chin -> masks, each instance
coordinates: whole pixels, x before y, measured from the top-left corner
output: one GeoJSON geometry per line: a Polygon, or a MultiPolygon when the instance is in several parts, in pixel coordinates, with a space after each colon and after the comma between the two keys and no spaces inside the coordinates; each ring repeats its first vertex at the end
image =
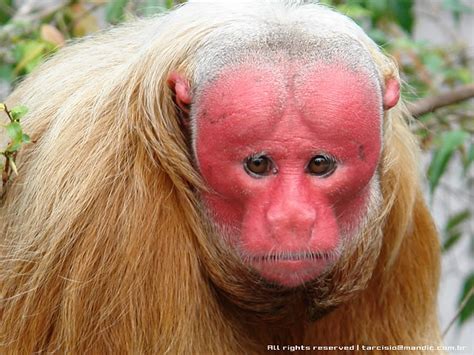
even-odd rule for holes
{"type": "Polygon", "coordinates": [[[258,272],[262,278],[271,283],[284,287],[293,288],[301,286],[310,281],[315,279],[328,270],[332,263],[332,261],[324,258],[320,259],[308,259],[292,260],[277,259],[275,260],[253,260],[249,265],[258,272]]]}

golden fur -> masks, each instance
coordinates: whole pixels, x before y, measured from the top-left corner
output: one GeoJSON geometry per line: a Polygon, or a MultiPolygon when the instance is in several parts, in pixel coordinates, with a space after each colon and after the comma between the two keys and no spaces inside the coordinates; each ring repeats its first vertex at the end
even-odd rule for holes
{"type": "MultiPolygon", "coordinates": [[[[27,146],[19,157],[19,176],[9,187],[0,209],[0,353],[27,354],[35,352],[118,354],[126,353],[215,354],[266,353],[266,344],[368,344],[437,345],[441,343],[436,314],[436,297],[439,274],[439,246],[436,232],[421,195],[416,160],[417,145],[407,126],[403,102],[386,112],[384,119],[384,150],[379,170],[384,204],[377,219],[384,237],[365,275],[368,287],[352,290],[336,309],[314,322],[303,319],[284,322],[285,312],[281,316],[281,324],[244,318],[222,299],[219,289],[246,300],[254,300],[247,290],[233,285],[224,262],[212,261],[221,256],[210,243],[197,192],[203,185],[193,165],[189,145],[183,133],[166,79],[172,70],[191,76],[194,70],[193,55],[208,33],[229,21],[224,13],[219,17],[202,7],[199,16],[191,3],[168,16],[134,22],[65,48],[20,85],[7,102],[10,106],[19,102],[30,109],[24,120],[25,129],[36,142],[27,146]]],[[[383,80],[398,75],[396,66],[370,42],[357,34],[357,38],[370,52],[383,80]]],[[[255,294],[256,305],[261,302],[255,294]]]]}

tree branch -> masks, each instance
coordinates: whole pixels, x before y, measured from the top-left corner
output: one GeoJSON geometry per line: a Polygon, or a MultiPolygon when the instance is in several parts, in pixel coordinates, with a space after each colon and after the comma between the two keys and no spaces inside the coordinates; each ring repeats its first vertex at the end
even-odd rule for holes
{"type": "Polygon", "coordinates": [[[474,97],[474,84],[468,84],[439,95],[431,97],[427,97],[413,102],[407,103],[408,110],[414,117],[418,117],[422,115],[436,110],[442,107],[457,103],[464,100],[474,97]]]}
{"type": "Polygon", "coordinates": [[[461,303],[455,315],[446,328],[442,333],[442,337],[446,337],[445,336],[458,318],[461,314],[462,310],[464,309],[468,302],[474,294],[474,287],[471,287],[469,291],[465,296],[461,302],[461,303]]]}

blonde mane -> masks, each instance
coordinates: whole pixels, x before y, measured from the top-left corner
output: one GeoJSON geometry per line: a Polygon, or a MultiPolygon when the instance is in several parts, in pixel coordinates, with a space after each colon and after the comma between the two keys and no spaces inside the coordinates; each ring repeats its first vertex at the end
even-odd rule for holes
{"type": "MultiPolygon", "coordinates": [[[[193,78],[196,68],[194,55],[216,29],[261,18],[289,23],[293,21],[314,23],[314,31],[338,23],[337,31],[353,38],[369,51],[379,73],[381,84],[388,77],[398,78],[397,66],[349,19],[320,5],[299,5],[295,2],[253,2],[258,4],[215,6],[190,3],[164,16],[132,22],[70,45],[51,58],[19,86],[7,101],[9,105],[20,103],[30,108],[23,125],[35,142],[27,146],[18,158],[19,176],[10,186],[0,208],[0,352],[11,354],[42,352],[77,353],[166,353],[215,354],[262,353],[267,350],[252,339],[250,326],[247,331],[226,320],[203,265],[214,252],[207,245],[206,229],[196,192],[204,187],[193,164],[189,144],[182,133],[171,91],[166,82],[169,72],[176,71],[193,78]]],[[[384,202],[379,218],[384,228],[383,247],[367,289],[317,322],[308,325],[294,338],[309,344],[439,344],[440,340],[435,311],[439,256],[436,233],[421,196],[417,168],[417,144],[407,126],[404,104],[400,103],[384,116],[384,146],[380,175],[384,202]]],[[[218,275],[226,270],[213,270],[218,275]]]]}

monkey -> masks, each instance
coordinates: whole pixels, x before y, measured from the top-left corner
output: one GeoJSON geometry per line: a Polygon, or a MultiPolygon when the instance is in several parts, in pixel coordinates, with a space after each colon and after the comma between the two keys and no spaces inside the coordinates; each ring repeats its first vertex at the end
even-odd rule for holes
{"type": "Polygon", "coordinates": [[[30,109],[22,122],[33,141],[18,154],[18,175],[9,185],[0,207],[0,348],[2,353],[13,354],[41,352],[72,353],[191,354],[262,354],[276,346],[307,344],[313,353],[325,353],[316,346],[348,346],[441,345],[436,306],[440,259],[437,232],[423,198],[417,166],[417,143],[409,128],[409,115],[400,96],[400,77],[396,64],[350,19],[320,4],[281,0],[246,3],[187,3],[162,16],[132,21],[69,45],[50,58],[18,86],[7,100],[9,107],[21,103],[30,109]]]}

